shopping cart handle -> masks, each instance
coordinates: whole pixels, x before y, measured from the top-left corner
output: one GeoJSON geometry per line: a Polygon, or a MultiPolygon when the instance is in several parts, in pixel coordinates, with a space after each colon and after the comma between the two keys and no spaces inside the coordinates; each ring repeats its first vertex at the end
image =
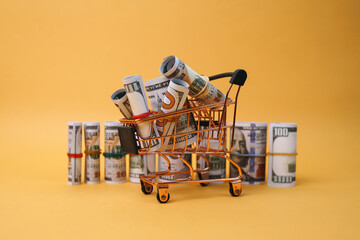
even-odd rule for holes
{"type": "Polygon", "coordinates": [[[230,81],[228,81],[232,84],[239,85],[243,86],[247,78],[247,74],[245,70],[241,69],[237,69],[237,70],[233,72],[229,72],[215,75],[209,77],[209,79],[210,81],[221,78],[227,77],[231,77],[230,81]]]}

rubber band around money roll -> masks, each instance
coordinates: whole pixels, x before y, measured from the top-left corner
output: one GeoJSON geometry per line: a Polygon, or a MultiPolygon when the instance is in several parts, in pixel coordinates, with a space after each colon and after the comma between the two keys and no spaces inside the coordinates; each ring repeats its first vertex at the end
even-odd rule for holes
{"type": "Polygon", "coordinates": [[[97,150],[90,150],[92,151],[88,150],[86,150],[85,149],[84,154],[89,155],[100,155],[101,154],[101,150],[99,149],[97,150]]]}
{"type": "Polygon", "coordinates": [[[265,157],[268,155],[266,154],[242,154],[234,152],[231,152],[230,155],[234,155],[246,157],[265,157]]]}
{"type": "Polygon", "coordinates": [[[83,156],[83,154],[82,153],[78,154],[67,153],[67,156],[71,158],[82,158],[83,156]]]}
{"type": "Polygon", "coordinates": [[[141,114],[137,115],[133,115],[133,119],[135,120],[138,119],[142,119],[147,117],[153,113],[158,113],[154,111],[148,111],[148,112],[141,114]]]}
{"type": "Polygon", "coordinates": [[[295,156],[299,153],[269,153],[271,152],[267,153],[269,156],[277,155],[282,156],[295,156]]]}
{"type": "Polygon", "coordinates": [[[107,158],[112,157],[124,156],[128,153],[123,152],[117,153],[105,152],[104,151],[103,156],[107,158]]]}

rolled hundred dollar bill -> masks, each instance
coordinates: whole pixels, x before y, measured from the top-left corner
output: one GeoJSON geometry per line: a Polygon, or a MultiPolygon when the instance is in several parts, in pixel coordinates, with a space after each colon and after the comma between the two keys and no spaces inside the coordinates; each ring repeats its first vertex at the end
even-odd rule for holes
{"type": "Polygon", "coordinates": [[[268,180],[268,185],[278,187],[291,187],[295,186],[296,163],[297,127],[297,123],[270,123],[269,130],[269,157],[268,180]]]}
{"type": "MultiPolygon", "coordinates": [[[[168,87],[163,100],[161,108],[160,113],[169,113],[174,112],[183,108],[185,102],[189,91],[188,89],[189,85],[185,82],[181,80],[177,79],[172,79],[168,87]]],[[[172,119],[160,119],[156,121],[156,126],[161,136],[168,136],[173,134],[175,125],[178,119],[175,117],[172,119]]],[[[169,145],[170,138],[165,138],[163,143],[164,145],[163,150],[169,149],[173,146],[169,145]]],[[[179,131],[185,128],[183,126],[179,131]]],[[[182,145],[185,146],[185,142],[182,145]]],[[[172,141],[174,141],[173,139],[172,137],[172,141]]]]}
{"type": "Polygon", "coordinates": [[[85,151],[85,181],[89,184],[95,184],[100,183],[100,122],[84,122],[84,129],[85,151]]]}
{"type": "MultiPolygon", "coordinates": [[[[170,164],[171,172],[178,172],[189,171],[188,167],[187,166],[181,159],[171,156],[165,155],[169,158],[170,164]]],[[[182,174],[172,175],[161,176],[160,175],[159,180],[164,181],[174,181],[178,179],[185,178],[186,178],[190,175],[186,173],[182,174]]],[[[168,169],[168,165],[166,160],[162,157],[159,155],[158,167],[159,171],[165,171],[168,169]]],[[[185,160],[191,165],[191,154],[183,154],[179,156],[181,157],[185,160]]]]}
{"type": "MultiPolygon", "coordinates": [[[[265,169],[266,149],[267,127],[267,123],[249,122],[236,122],[235,125],[233,141],[233,150],[230,157],[233,161],[239,165],[242,171],[242,183],[247,184],[263,184],[265,181],[265,169]]],[[[230,167],[230,177],[233,178],[239,176],[238,169],[231,164],[230,167]]]]}
{"type": "Polygon", "coordinates": [[[105,148],[104,152],[105,160],[105,183],[122,183],[126,181],[126,161],[125,156],[122,152],[120,141],[118,133],[118,129],[122,124],[116,121],[109,121],[105,123],[105,148]]]}
{"type": "Polygon", "coordinates": [[[133,113],[131,108],[130,103],[126,94],[126,92],[124,88],[122,88],[116,91],[111,95],[111,99],[120,111],[124,117],[128,119],[132,118],[133,113]]]}
{"type": "Polygon", "coordinates": [[[159,112],[161,108],[163,100],[167,91],[170,81],[169,79],[163,76],[150,80],[149,80],[144,83],[153,112],[154,111],[159,112]]]}
{"type": "MultiPolygon", "coordinates": [[[[145,82],[144,84],[151,104],[152,109],[157,112],[160,111],[169,86],[170,80],[165,77],[160,77],[145,82]]],[[[192,113],[180,115],[177,120],[176,125],[177,133],[182,133],[196,131],[196,125],[194,117],[192,113]],[[190,127],[187,130],[187,125],[190,127]]],[[[175,148],[184,148],[186,140],[186,135],[181,135],[175,138],[175,148]]],[[[196,141],[197,133],[188,134],[187,145],[190,145],[196,141]]],[[[186,99],[183,109],[186,109],[190,107],[188,100],[186,99]]],[[[173,138],[168,141],[168,147],[172,147],[173,142],[173,138]]]]}
{"type": "Polygon", "coordinates": [[[208,77],[201,76],[184,63],[174,55],[169,55],[171,56],[166,57],[161,65],[160,69],[160,73],[170,79],[175,78],[183,80],[189,84],[189,95],[196,98],[204,104],[208,104],[212,103],[221,102],[225,100],[225,95],[210,83],[208,77]]]}
{"type": "MultiPolygon", "coordinates": [[[[210,165],[209,166],[209,179],[218,179],[225,178],[226,176],[226,158],[221,157],[207,154],[205,154],[205,156],[208,160],[210,165]]],[[[213,131],[206,131],[202,133],[202,140],[199,145],[202,147],[208,147],[209,145],[209,151],[217,150],[221,150],[222,148],[219,149],[220,141],[224,147],[226,145],[225,141],[226,137],[220,140],[217,139],[217,131],[215,130],[213,131]]],[[[205,160],[202,156],[198,156],[197,159],[197,166],[201,169],[205,168],[206,165],[205,160]]],[[[207,123],[209,122],[202,122],[201,125],[201,129],[208,129],[209,124],[207,123]]]]}
{"type": "Polygon", "coordinates": [[[81,183],[81,176],[82,142],[82,123],[80,122],[69,122],[68,125],[68,157],[69,155],[68,162],[68,184],[73,185],[77,185],[81,183]]]}
{"type": "MultiPolygon", "coordinates": [[[[126,91],[126,94],[129,100],[130,105],[134,115],[133,118],[144,118],[150,114],[145,91],[141,76],[139,75],[134,75],[123,79],[124,86],[126,91]]],[[[145,122],[138,125],[139,134],[142,139],[147,139],[151,137],[159,137],[159,134],[155,125],[151,122],[145,122]],[[151,133],[151,128],[153,130],[151,133]]],[[[161,147],[161,141],[157,139],[155,140],[151,140],[151,148],[150,146],[151,151],[155,151],[161,147]]],[[[149,141],[145,141],[141,143],[143,143],[145,148],[148,148],[148,145],[150,145],[149,141]]]]}
{"type": "Polygon", "coordinates": [[[155,154],[139,155],[134,155],[130,154],[130,159],[129,178],[130,182],[139,183],[140,181],[139,177],[145,175],[154,174],[155,172],[155,154]]]}

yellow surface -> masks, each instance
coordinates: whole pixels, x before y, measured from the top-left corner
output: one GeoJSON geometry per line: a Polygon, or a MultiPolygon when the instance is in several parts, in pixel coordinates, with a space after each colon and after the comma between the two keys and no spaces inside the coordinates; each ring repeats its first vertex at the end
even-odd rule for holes
{"type": "MultiPolygon", "coordinates": [[[[107,0],[95,1],[66,0],[62,1],[16,1],[0,1],[0,123],[1,127],[0,148],[1,152],[0,183],[0,239],[204,239],[359,239],[360,209],[359,158],[358,153],[360,129],[359,59],[360,7],[359,1],[114,1],[107,0]],[[104,121],[117,120],[121,115],[110,100],[111,93],[122,86],[121,79],[131,74],[142,74],[144,81],[160,76],[159,69],[163,57],[174,53],[197,72],[208,75],[245,68],[249,77],[240,95],[239,121],[286,122],[298,122],[297,186],[293,188],[272,188],[265,186],[244,186],[243,197],[235,198],[229,196],[227,184],[203,188],[197,185],[171,186],[171,202],[165,205],[158,204],[154,194],[145,197],[137,184],[105,185],[67,186],[67,121],[100,121],[102,129],[104,121]]],[[[213,84],[223,90],[228,87],[224,81],[213,84]]]]}

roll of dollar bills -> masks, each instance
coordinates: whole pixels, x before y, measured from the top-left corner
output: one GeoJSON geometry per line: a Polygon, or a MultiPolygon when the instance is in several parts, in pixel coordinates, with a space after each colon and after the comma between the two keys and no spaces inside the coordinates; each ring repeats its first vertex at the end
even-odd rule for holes
{"type": "MultiPolygon", "coordinates": [[[[172,79],[168,87],[163,100],[161,108],[160,113],[170,113],[182,109],[187,98],[189,85],[185,82],[181,80],[177,79],[172,79]]],[[[175,125],[178,119],[177,120],[174,116],[173,120],[169,119],[160,119],[156,121],[156,126],[161,136],[168,136],[173,134],[175,125]]],[[[172,145],[169,145],[170,138],[165,138],[164,143],[163,151],[172,147],[172,145]]],[[[185,148],[185,137],[182,144],[185,148]]],[[[172,137],[171,141],[174,141],[172,137]]],[[[184,129],[184,127],[181,128],[184,129]]]]}
{"type": "Polygon", "coordinates": [[[132,118],[133,113],[127,96],[124,88],[122,88],[116,91],[111,95],[111,99],[120,111],[124,117],[128,119],[132,118]]]}
{"type": "Polygon", "coordinates": [[[85,151],[85,173],[84,182],[91,184],[95,184],[100,183],[100,122],[84,122],[84,129],[85,151]]]}
{"type": "MultiPolygon", "coordinates": [[[[162,104],[167,92],[170,80],[165,77],[160,77],[147,81],[144,83],[153,111],[160,112],[162,104]]],[[[192,113],[180,115],[177,121],[176,125],[177,133],[182,133],[196,131],[196,125],[194,117],[192,113]],[[190,126],[187,128],[188,124],[190,126]]],[[[175,138],[175,148],[184,148],[186,140],[186,135],[181,135],[175,138]]],[[[196,141],[197,133],[188,134],[187,145],[190,145],[196,141]]],[[[190,107],[188,100],[186,99],[183,109],[186,109],[190,107]]],[[[173,139],[170,139],[168,143],[168,147],[172,147],[173,139]]]]}
{"type": "MultiPolygon", "coordinates": [[[[208,160],[210,165],[209,166],[209,179],[220,179],[226,177],[226,158],[221,157],[213,155],[205,154],[205,156],[208,160]]],[[[209,147],[209,151],[221,151],[220,141],[222,143],[222,147],[226,145],[226,137],[218,139],[217,131],[215,130],[213,131],[208,131],[202,132],[201,141],[199,144],[202,147],[209,147]]],[[[206,165],[205,160],[202,156],[198,155],[197,158],[197,165],[200,169],[204,169],[206,165]]],[[[201,122],[201,129],[209,129],[209,122],[201,122]]]]}
{"type": "Polygon", "coordinates": [[[180,59],[173,55],[169,55],[171,56],[166,57],[161,65],[160,69],[160,73],[170,79],[177,78],[183,80],[189,84],[189,95],[198,99],[204,104],[208,104],[216,102],[221,102],[225,100],[225,95],[210,83],[208,78],[204,76],[201,76],[180,60],[180,59]]]}
{"type": "MultiPolygon", "coordinates": [[[[267,127],[267,123],[251,122],[236,122],[235,125],[233,141],[233,149],[230,158],[236,163],[240,166],[242,173],[242,183],[247,184],[263,184],[265,181],[265,169],[266,149],[267,127]]],[[[230,167],[230,177],[233,178],[239,176],[238,169],[231,164],[230,167]]]]}
{"type": "Polygon", "coordinates": [[[163,76],[150,80],[149,80],[144,83],[153,112],[154,111],[159,112],[161,108],[163,100],[167,91],[170,81],[169,79],[163,76]]]}
{"type": "Polygon", "coordinates": [[[105,148],[104,152],[105,160],[105,183],[122,183],[126,181],[126,161],[124,153],[122,153],[118,132],[118,128],[123,125],[119,122],[115,121],[109,121],[105,123],[105,148]]]}
{"type": "Polygon", "coordinates": [[[129,178],[130,182],[139,183],[140,181],[139,177],[145,175],[154,174],[155,172],[155,154],[149,154],[145,155],[130,155],[130,159],[129,178]]]}
{"type": "MultiPolygon", "coordinates": [[[[170,163],[171,172],[178,172],[189,171],[189,169],[185,163],[180,159],[175,157],[166,155],[169,159],[170,163]]],[[[160,182],[161,181],[174,181],[178,179],[185,178],[189,177],[189,174],[185,173],[184,174],[170,175],[163,176],[159,177],[160,182]]],[[[158,163],[158,167],[159,171],[165,171],[168,169],[168,165],[166,160],[162,157],[159,155],[158,163]]],[[[181,157],[185,160],[191,165],[191,154],[183,154],[179,156],[181,157]]]]}
{"type": "Polygon", "coordinates": [[[268,179],[268,185],[278,187],[291,187],[295,186],[296,163],[297,143],[297,123],[270,123],[269,130],[269,156],[268,179]]]}
{"type": "Polygon", "coordinates": [[[69,155],[68,162],[68,183],[71,185],[77,185],[81,183],[81,176],[82,142],[82,123],[80,122],[69,122],[68,125],[68,157],[69,155]]]}
{"type": "MultiPolygon", "coordinates": [[[[139,75],[134,75],[123,79],[124,86],[126,91],[126,94],[129,100],[130,105],[134,115],[133,118],[144,118],[150,114],[145,91],[141,76],[139,75]]],[[[155,125],[151,122],[147,122],[138,124],[138,128],[139,134],[142,139],[147,139],[151,137],[159,137],[159,134],[155,125]],[[151,128],[153,130],[151,133],[151,128]]],[[[161,141],[157,139],[151,141],[151,151],[155,151],[161,147],[161,141]]],[[[150,143],[145,141],[141,143],[143,143],[146,148],[150,143]]]]}

